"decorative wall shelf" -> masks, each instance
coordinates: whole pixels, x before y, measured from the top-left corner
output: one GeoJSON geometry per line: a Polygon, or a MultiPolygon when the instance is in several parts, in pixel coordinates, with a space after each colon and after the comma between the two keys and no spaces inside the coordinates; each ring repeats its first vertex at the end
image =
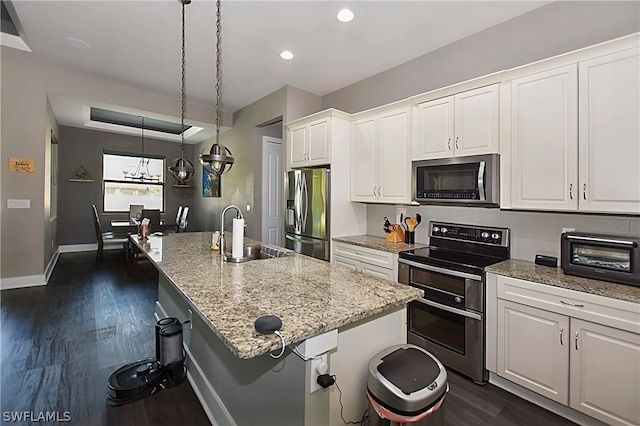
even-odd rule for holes
{"type": "Polygon", "coordinates": [[[94,182],[94,180],[91,176],[87,171],[82,162],[80,166],[77,170],[76,170],[74,174],[69,180],[71,182],[94,182]]]}

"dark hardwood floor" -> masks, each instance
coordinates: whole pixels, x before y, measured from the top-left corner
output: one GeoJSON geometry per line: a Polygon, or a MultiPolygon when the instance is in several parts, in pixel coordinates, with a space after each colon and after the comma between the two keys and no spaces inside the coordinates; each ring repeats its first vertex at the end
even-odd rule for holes
{"type": "MultiPolygon", "coordinates": [[[[94,264],[95,252],[62,254],[47,286],[2,291],[0,295],[1,319],[0,329],[1,361],[0,365],[1,409],[3,423],[9,415],[26,411],[37,417],[40,413],[57,413],[59,419],[69,416],[73,425],[209,425],[208,419],[187,380],[177,387],[120,407],[107,406],[107,380],[110,374],[124,364],[155,355],[153,306],[157,297],[157,271],[149,262],[124,263],[120,251],[105,251],[101,265],[94,264]]],[[[480,425],[546,425],[568,425],[572,423],[492,385],[480,386],[454,372],[449,372],[450,391],[445,400],[445,424],[453,426],[480,425]]],[[[37,421],[10,423],[44,425],[51,422],[37,421]]]]}

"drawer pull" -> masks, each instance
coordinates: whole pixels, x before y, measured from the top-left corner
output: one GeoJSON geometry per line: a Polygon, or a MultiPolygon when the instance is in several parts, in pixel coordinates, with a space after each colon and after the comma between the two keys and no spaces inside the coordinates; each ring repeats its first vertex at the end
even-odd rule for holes
{"type": "Polygon", "coordinates": [[[361,253],[356,251],[355,254],[360,256],[364,255],[361,253]]]}
{"type": "Polygon", "coordinates": [[[564,345],[563,340],[563,331],[564,331],[563,327],[561,327],[560,332],[560,344],[563,345],[564,345]]]}
{"type": "Polygon", "coordinates": [[[575,307],[579,307],[581,308],[585,306],[582,304],[576,304],[565,302],[562,300],[560,300],[561,303],[568,306],[575,307]]]}

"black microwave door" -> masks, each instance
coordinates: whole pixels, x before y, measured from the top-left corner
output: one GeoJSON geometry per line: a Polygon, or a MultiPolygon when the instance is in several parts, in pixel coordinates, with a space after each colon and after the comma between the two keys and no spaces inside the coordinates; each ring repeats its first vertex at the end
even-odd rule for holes
{"type": "Polygon", "coordinates": [[[416,184],[418,198],[464,199],[465,198],[479,200],[484,200],[485,194],[480,185],[485,177],[483,162],[473,162],[471,163],[465,163],[434,166],[418,167],[416,171],[416,184]]]}

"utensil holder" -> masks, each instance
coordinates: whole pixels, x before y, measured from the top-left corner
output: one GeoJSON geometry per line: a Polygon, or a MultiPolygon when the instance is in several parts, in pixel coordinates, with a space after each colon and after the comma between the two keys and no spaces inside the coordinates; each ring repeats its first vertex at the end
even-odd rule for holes
{"type": "Polygon", "coordinates": [[[410,244],[415,244],[415,231],[407,231],[405,234],[405,243],[410,244]]]}

